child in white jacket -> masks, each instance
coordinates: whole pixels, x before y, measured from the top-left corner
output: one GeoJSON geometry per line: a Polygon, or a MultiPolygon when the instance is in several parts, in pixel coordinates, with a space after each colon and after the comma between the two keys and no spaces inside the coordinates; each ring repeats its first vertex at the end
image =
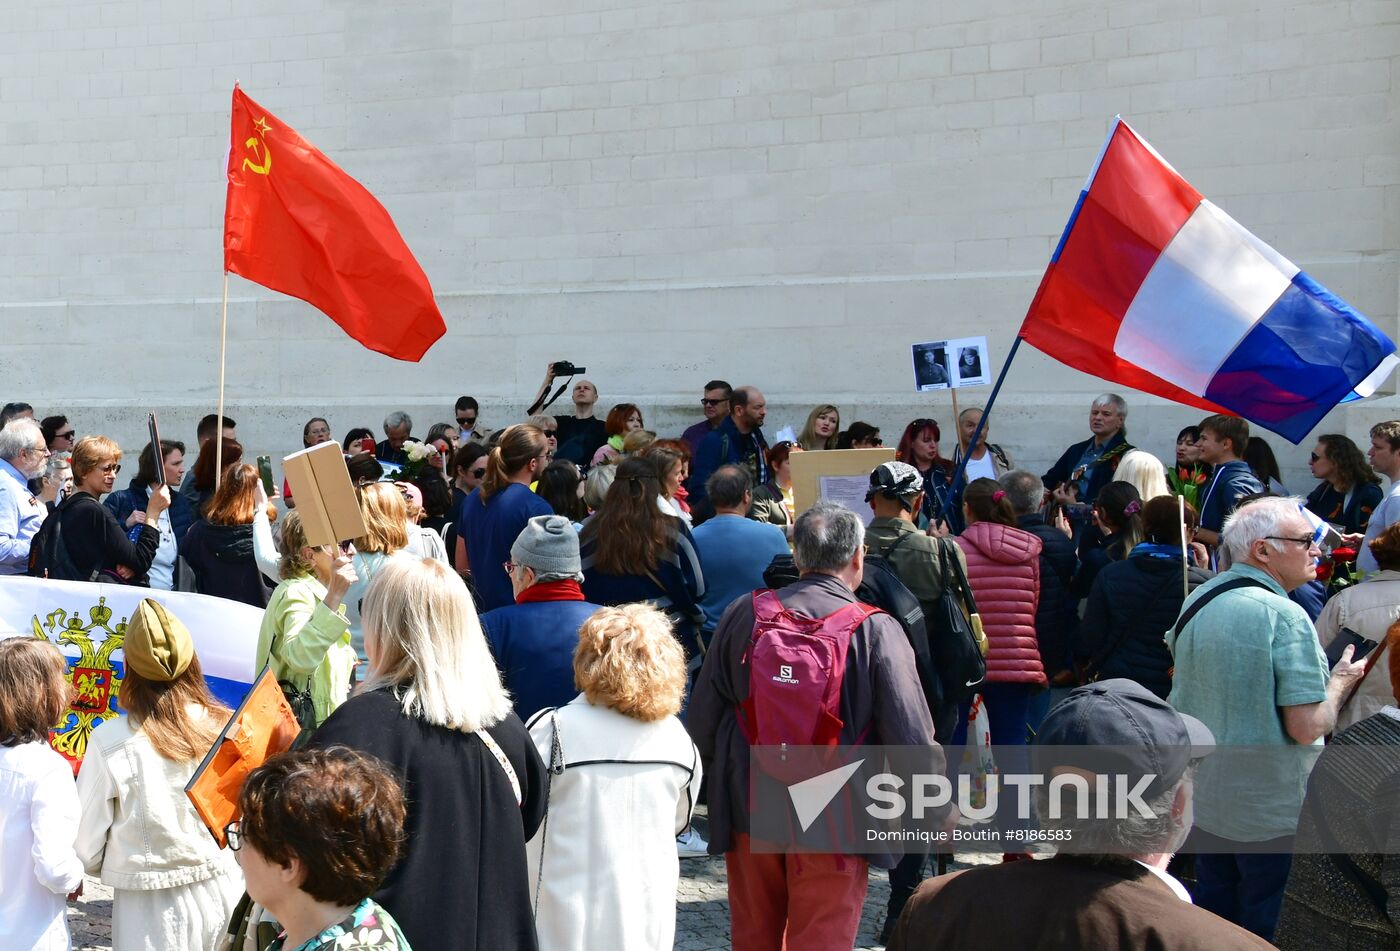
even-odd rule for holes
{"type": "Polygon", "coordinates": [[[159,603],[147,598],[139,604],[128,626],[123,647],[126,669],[118,701],[128,715],[102,723],[91,735],[77,782],[82,811],[76,848],[88,872],[114,888],[112,940],[114,951],[148,948],[212,949],[221,936],[242,890],[241,876],[231,852],[221,851],[184,794],[184,787],[231,713],[208,692],[188,629],[159,603]]]}
{"type": "Polygon", "coordinates": [[[37,639],[19,636],[0,640],[0,948],[22,951],[69,951],[65,896],[77,897],[83,878],[83,867],[73,846],[80,807],[69,763],[48,745],[48,731],[62,719],[70,697],[64,656],[53,646],[37,639]]]}

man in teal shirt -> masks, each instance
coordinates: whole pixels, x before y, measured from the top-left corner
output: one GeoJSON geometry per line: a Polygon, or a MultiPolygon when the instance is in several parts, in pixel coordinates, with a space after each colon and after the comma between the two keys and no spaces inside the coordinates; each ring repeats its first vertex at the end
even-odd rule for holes
{"type": "Polygon", "coordinates": [[[1180,712],[1200,719],[1212,730],[1224,754],[1203,762],[1198,771],[1193,849],[1212,854],[1198,854],[1196,903],[1268,939],[1272,937],[1291,861],[1292,841],[1314,756],[1298,747],[1318,746],[1335,723],[1338,706],[1364,671],[1364,663],[1351,663],[1350,647],[1329,678],[1326,660],[1307,614],[1286,595],[1314,578],[1317,552],[1312,530],[1296,498],[1263,498],[1240,507],[1224,524],[1221,538],[1233,566],[1197,589],[1182,607],[1185,617],[1196,603],[1211,599],[1179,630],[1166,635],[1176,663],[1170,702],[1180,712]]]}

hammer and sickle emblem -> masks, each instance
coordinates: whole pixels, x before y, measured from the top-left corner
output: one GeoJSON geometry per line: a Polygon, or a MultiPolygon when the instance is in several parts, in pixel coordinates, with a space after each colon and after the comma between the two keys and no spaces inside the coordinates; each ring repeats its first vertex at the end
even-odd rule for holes
{"type": "Polygon", "coordinates": [[[272,162],[272,156],[265,140],[265,134],[270,128],[264,116],[254,124],[258,135],[247,139],[244,144],[260,162],[256,162],[250,158],[245,158],[242,166],[244,170],[263,175],[269,174],[272,162]]]}

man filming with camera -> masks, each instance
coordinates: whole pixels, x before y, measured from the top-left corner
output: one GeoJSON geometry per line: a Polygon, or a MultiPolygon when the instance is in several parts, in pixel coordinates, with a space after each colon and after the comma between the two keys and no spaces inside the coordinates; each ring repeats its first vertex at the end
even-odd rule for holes
{"type": "MultiPolygon", "coordinates": [[[[585,379],[579,379],[573,383],[571,395],[575,410],[574,416],[555,414],[558,425],[556,459],[567,459],[581,466],[586,465],[608,438],[604,421],[593,416],[598,394],[595,384],[585,379]]],[[[586,368],[578,367],[566,360],[549,363],[543,382],[527,415],[542,412],[551,400],[549,394],[556,378],[560,376],[569,377],[586,372],[586,368]]]]}

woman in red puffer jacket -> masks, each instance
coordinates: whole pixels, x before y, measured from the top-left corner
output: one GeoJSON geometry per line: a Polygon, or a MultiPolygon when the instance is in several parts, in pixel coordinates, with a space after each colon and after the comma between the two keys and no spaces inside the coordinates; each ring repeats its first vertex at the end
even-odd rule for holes
{"type": "MultiPolygon", "coordinates": [[[[1035,629],[1035,617],[1039,600],[1041,539],[1016,527],[1015,513],[997,481],[980,477],[969,484],[962,500],[967,527],[956,541],[966,557],[968,577],[989,643],[986,680],[980,689],[990,721],[992,745],[1000,746],[1024,746],[1027,742],[1029,708],[1032,696],[1047,686],[1035,629]]],[[[965,702],[954,744],[965,742],[969,702],[965,702]]]]}

